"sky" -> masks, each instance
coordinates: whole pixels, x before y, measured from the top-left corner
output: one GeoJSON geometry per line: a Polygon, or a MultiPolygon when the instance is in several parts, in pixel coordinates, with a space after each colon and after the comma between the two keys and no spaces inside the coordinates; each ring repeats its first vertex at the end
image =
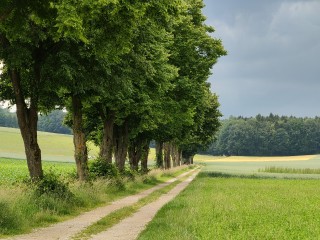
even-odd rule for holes
{"type": "Polygon", "coordinates": [[[259,114],[266,115],[273,114],[302,117],[309,117],[320,116],[320,0],[208,0],[204,0],[206,6],[202,11],[207,17],[206,24],[215,27],[213,37],[221,39],[228,55],[220,58],[214,66],[209,80],[213,91],[219,96],[220,110],[226,119],[230,116],[255,116],[259,114]]]}

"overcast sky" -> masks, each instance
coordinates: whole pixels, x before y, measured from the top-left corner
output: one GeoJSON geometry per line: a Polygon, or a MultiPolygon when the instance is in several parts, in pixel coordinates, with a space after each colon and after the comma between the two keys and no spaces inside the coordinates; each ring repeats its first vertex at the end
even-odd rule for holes
{"type": "Polygon", "coordinates": [[[271,112],[280,115],[290,115],[302,117],[307,116],[311,117],[320,116],[320,0],[209,0],[204,0],[206,6],[203,13],[207,16],[207,23],[217,29],[213,36],[222,40],[225,47],[228,52],[228,56],[222,57],[213,68],[213,75],[209,78],[212,85],[212,90],[218,94],[221,105],[220,109],[225,117],[242,115],[243,116],[254,116],[258,114],[267,115],[271,112]]]}

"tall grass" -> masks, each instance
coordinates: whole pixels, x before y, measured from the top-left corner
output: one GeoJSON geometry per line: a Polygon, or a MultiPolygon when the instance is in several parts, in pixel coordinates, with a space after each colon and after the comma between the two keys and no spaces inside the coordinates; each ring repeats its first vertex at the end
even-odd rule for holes
{"type": "Polygon", "coordinates": [[[260,172],[277,173],[281,173],[298,174],[320,174],[320,169],[304,168],[294,168],[282,167],[270,166],[257,170],[260,172]]]}

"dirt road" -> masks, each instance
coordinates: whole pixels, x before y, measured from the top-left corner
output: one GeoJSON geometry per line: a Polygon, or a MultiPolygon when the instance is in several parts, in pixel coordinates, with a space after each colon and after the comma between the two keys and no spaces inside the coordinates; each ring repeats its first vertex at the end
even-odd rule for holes
{"type": "MultiPolygon", "coordinates": [[[[113,202],[109,205],[84,213],[75,218],[44,228],[37,229],[29,234],[20,235],[10,238],[13,240],[55,240],[57,239],[61,240],[72,239],[73,236],[112,212],[127,206],[129,206],[139,201],[139,200],[155,191],[169,185],[178,179],[175,178],[137,194],[126,197],[113,202]]],[[[143,229],[144,225],[153,218],[158,209],[177,195],[191,180],[191,178],[187,178],[189,179],[177,185],[177,186],[167,194],[163,195],[160,199],[153,203],[157,203],[157,204],[143,207],[132,217],[136,216],[135,220],[141,218],[144,222],[136,220],[136,224],[141,227],[138,229],[143,229]],[[150,219],[146,222],[144,218],[150,219]]],[[[116,238],[117,234],[114,232],[117,230],[113,230],[112,237],[108,231],[95,236],[94,239],[123,239],[125,238],[116,238]],[[107,238],[105,234],[107,234],[107,238]]],[[[125,224],[125,221],[133,221],[128,218],[121,222],[110,229],[116,229],[119,224],[125,224]]],[[[181,174],[178,178],[184,177],[194,170],[181,174]]],[[[137,231],[135,230],[134,236],[137,236],[137,231]]],[[[128,236],[125,239],[133,239],[128,236]]],[[[123,233],[123,228],[119,228],[123,233]]]]}

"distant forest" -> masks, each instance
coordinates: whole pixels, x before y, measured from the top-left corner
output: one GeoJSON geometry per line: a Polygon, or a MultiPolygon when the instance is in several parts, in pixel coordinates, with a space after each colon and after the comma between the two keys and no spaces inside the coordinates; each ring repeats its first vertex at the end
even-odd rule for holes
{"type": "MultiPolygon", "coordinates": [[[[40,115],[39,117],[38,126],[38,130],[40,131],[56,133],[65,134],[71,134],[72,132],[70,128],[65,125],[64,124],[64,119],[66,115],[66,113],[60,110],[56,110],[54,111],[53,111],[47,115],[40,115]]],[[[16,114],[11,112],[10,111],[6,109],[0,108],[0,127],[5,127],[18,128],[18,124],[16,114]]]]}
{"type": "Polygon", "coordinates": [[[280,116],[271,114],[266,117],[259,115],[255,117],[246,118],[242,117],[231,117],[228,119],[222,121],[222,125],[216,137],[216,140],[205,153],[215,155],[255,156],[278,156],[295,155],[316,154],[320,153],[320,118],[303,118],[280,116]]]}

